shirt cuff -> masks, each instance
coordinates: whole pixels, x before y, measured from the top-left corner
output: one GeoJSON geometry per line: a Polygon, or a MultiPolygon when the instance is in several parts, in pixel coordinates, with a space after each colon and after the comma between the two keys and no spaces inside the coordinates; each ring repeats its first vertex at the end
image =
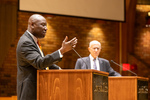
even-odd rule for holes
{"type": "Polygon", "coordinates": [[[59,49],[58,51],[61,59],[63,56],[60,51],[59,49]]]}

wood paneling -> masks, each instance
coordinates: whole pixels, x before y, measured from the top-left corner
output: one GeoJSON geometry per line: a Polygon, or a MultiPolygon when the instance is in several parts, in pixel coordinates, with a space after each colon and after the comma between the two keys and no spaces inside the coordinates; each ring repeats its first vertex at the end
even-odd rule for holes
{"type": "MultiPolygon", "coordinates": [[[[109,100],[142,100],[140,99],[136,99],[138,98],[137,91],[138,85],[137,81],[140,80],[148,81],[148,78],[129,76],[125,76],[123,77],[109,77],[109,87],[108,85],[109,91],[109,100]]],[[[145,100],[144,98],[143,100],[145,100]]]]}
{"type": "Polygon", "coordinates": [[[17,7],[16,5],[6,4],[0,4],[0,55],[1,57],[0,62],[0,66],[3,61],[8,51],[9,47],[10,47],[12,42],[15,38],[17,33],[17,7]]]}
{"type": "Polygon", "coordinates": [[[37,100],[93,100],[92,85],[92,78],[93,72],[98,74],[100,75],[104,75],[108,76],[108,73],[104,72],[102,72],[94,70],[38,70],[37,75],[37,100]]]}
{"type": "Polygon", "coordinates": [[[17,100],[17,96],[13,96],[11,97],[0,97],[0,100],[17,100]]]}
{"type": "Polygon", "coordinates": [[[128,56],[128,52],[129,53],[133,52],[133,44],[134,46],[133,42],[134,32],[135,27],[134,29],[135,19],[136,3],[137,0],[125,0],[126,2],[126,21],[124,23],[120,23],[122,24],[121,27],[122,25],[121,32],[122,36],[121,38],[122,44],[122,48],[121,46],[122,50],[122,57],[121,62],[123,63],[127,63],[128,56]]]}

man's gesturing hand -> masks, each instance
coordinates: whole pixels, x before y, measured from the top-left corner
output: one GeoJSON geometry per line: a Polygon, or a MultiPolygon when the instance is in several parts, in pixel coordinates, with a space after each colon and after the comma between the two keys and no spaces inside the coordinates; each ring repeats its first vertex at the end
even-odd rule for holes
{"type": "Polygon", "coordinates": [[[61,46],[60,51],[62,55],[66,52],[70,51],[71,49],[76,47],[77,42],[77,38],[75,37],[69,41],[67,41],[68,39],[67,35],[62,43],[62,48],[61,46]]]}

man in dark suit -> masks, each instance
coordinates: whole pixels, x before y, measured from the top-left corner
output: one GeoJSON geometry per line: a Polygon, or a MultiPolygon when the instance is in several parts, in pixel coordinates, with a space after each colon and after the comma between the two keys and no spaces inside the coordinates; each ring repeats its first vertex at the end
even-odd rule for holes
{"type": "Polygon", "coordinates": [[[110,65],[109,61],[105,59],[101,58],[98,57],[101,50],[101,46],[100,42],[99,42],[95,40],[93,41],[91,41],[89,45],[88,49],[90,53],[91,54],[87,57],[81,58],[83,59],[79,58],[77,61],[75,67],[75,69],[93,69],[102,71],[110,73],[109,74],[109,76],[121,76],[120,74],[113,70],[113,69],[110,65]]]}
{"type": "Polygon", "coordinates": [[[37,69],[44,69],[47,67],[49,67],[51,69],[59,69],[61,68],[54,64],[54,63],[58,62],[62,57],[64,53],[69,51],[76,46],[77,40],[76,38],[71,39],[73,40],[68,41],[67,42],[68,38],[67,36],[62,43],[62,47],[58,50],[52,53],[45,56],[43,56],[43,54],[37,42],[39,38],[44,38],[46,34],[47,28],[47,24],[46,19],[42,16],[38,14],[35,14],[31,16],[28,21],[28,27],[26,32],[21,36],[19,41],[18,42],[16,53],[17,53],[17,97],[18,99],[16,100],[36,100],[36,94],[37,76],[37,69]]]}

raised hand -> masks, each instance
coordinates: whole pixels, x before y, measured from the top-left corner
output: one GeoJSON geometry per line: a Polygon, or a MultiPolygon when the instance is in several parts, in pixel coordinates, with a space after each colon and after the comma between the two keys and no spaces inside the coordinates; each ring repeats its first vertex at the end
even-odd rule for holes
{"type": "Polygon", "coordinates": [[[62,43],[62,48],[61,46],[60,51],[62,55],[66,52],[70,51],[71,49],[76,47],[77,42],[77,38],[75,37],[69,41],[67,41],[68,39],[67,35],[62,43]]]}

